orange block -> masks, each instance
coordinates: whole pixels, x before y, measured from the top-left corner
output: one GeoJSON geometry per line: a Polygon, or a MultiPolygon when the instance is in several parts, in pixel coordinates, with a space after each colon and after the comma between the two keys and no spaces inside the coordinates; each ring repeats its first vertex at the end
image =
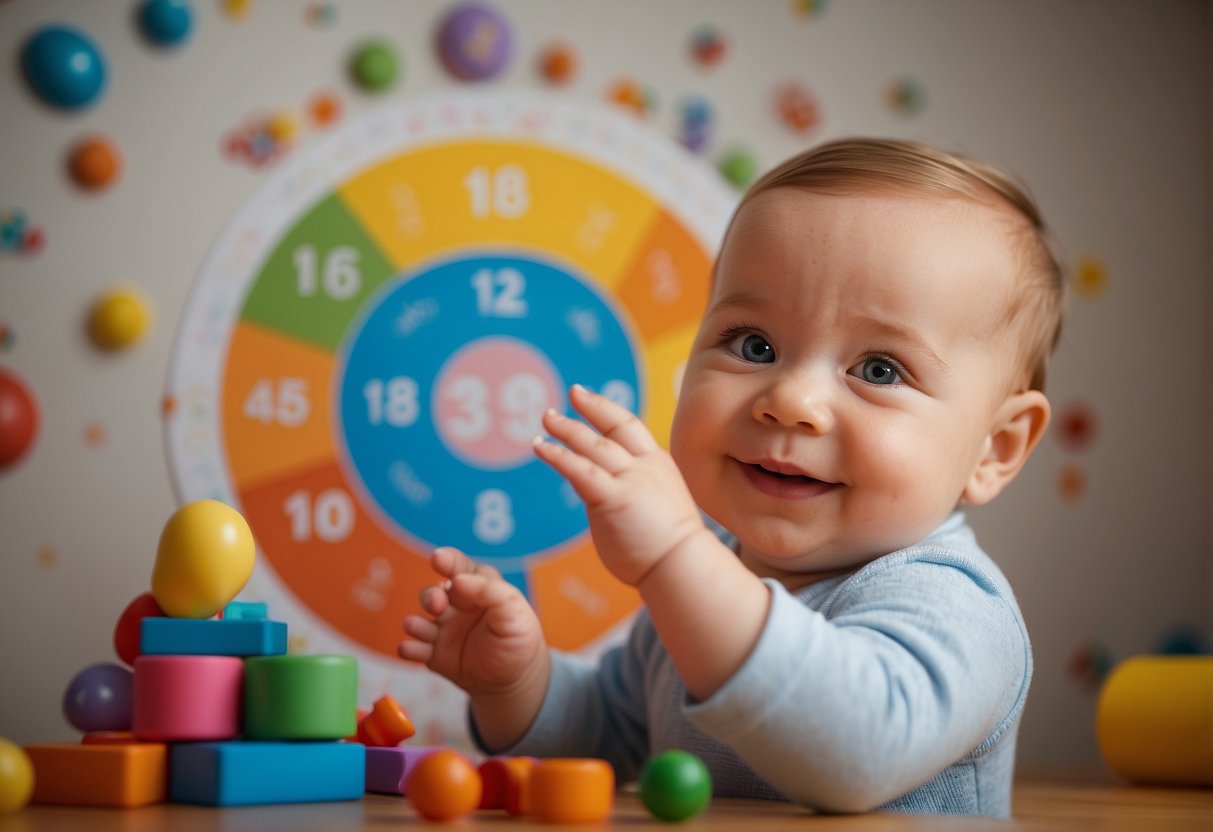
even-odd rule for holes
{"type": "Polygon", "coordinates": [[[559,823],[590,822],[603,820],[609,817],[613,808],[614,786],[614,771],[605,760],[588,758],[554,758],[540,760],[533,766],[530,775],[528,793],[531,812],[545,821],[559,823]]]}
{"type": "Polygon", "coordinates": [[[506,809],[510,815],[524,815],[530,813],[528,790],[530,775],[536,759],[531,757],[498,757],[485,759],[479,767],[483,785],[482,797],[478,809],[506,809]]]}
{"type": "Polygon", "coordinates": [[[387,747],[396,746],[414,735],[415,729],[407,714],[397,701],[387,694],[374,701],[372,712],[360,719],[356,736],[358,741],[368,746],[387,747]]]}
{"type": "Polygon", "coordinates": [[[134,744],[39,744],[24,746],[35,769],[35,787],[30,803],[131,808],[164,801],[167,795],[167,746],[159,743],[134,744]]]}

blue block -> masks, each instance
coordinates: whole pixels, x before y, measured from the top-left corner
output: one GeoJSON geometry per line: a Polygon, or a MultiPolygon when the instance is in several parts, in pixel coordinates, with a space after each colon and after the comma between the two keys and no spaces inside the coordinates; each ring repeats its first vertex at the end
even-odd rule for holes
{"type": "Polygon", "coordinates": [[[361,744],[342,742],[233,742],[180,743],[171,745],[169,798],[175,802],[216,806],[322,802],[361,799],[365,785],[365,748],[361,744]]]}
{"type": "Polygon", "coordinates": [[[225,620],[262,620],[268,618],[268,609],[266,604],[262,602],[230,602],[223,610],[221,618],[225,620]]]}
{"type": "Polygon", "coordinates": [[[144,617],[141,622],[141,650],[144,655],[215,655],[245,657],[285,654],[287,649],[287,627],[285,623],[265,620],[206,620],[164,617],[144,617]]]}

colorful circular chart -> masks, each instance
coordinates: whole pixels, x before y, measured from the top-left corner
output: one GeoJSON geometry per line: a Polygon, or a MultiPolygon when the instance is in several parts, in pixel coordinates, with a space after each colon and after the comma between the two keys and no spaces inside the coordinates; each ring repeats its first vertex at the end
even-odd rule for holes
{"type": "Polygon", "coordinates": [[[566,388],[576,381],[636,412],[665,444],[682,367],[708,294],[712,258],[736,197],[714,171],[627,114],[538,95],[449,94],[414,100],[366,116],[290,158],[238,213],[207,259],[183,315],[171,364],[166,422],[168,455],[180,499],[221,498],[243,511],[258,541],[258,566],[248,591],[400,674],[395,652],[403,616],[418,609],[418,590],[435,580],[426,560],[435,545],[453,545],[498,569],[532,601],[553,647],[592,654],[616,637],[639,601],[598,562],[577,494],[531,453],[541,414],[550,407],[567,412],[566,388]]]}

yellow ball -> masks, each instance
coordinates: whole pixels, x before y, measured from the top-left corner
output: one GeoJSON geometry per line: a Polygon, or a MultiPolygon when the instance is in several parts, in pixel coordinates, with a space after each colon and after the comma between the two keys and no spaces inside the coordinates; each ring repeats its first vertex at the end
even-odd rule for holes
{"type": "Polygon", "coordinates": [[[151,328],[153,317],[149,303],[145,296],[136,289],[127,287],[109,292],[96,301],[89,315],[88,326],[90,335],[94,343],[102,349],[115,350],[130,346],[141,340],[151,328]]]}
{"type": "Polygon", "coordinates": [[[169,616],[201,619],[211,617],[234,599],[250,578],[255,560],[255,543],[248,524],[239,512],[222,502],[207,499],[188,503],[176,511],[167,522],[160,538],[152,579],[152,594],[163,611],[169,616]]]}
{"type": "Polygon", "coordinates": [[[31,761],[24,749],[0,737],[0,815],[18,811],[27,804],[32,794],[34,785],[34,769],[31,761]]]}

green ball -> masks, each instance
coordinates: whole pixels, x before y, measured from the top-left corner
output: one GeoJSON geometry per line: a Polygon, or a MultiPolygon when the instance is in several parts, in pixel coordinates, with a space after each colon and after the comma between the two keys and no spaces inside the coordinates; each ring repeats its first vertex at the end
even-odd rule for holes
{"type": "Polygon", "coordinates": [[[661,753],[649,760],[641,771],[639,779],[641,801],[655,817],[663,821],[680,821],[688,819],[703,811],[710,801],[712,793],[712,783],[710,773],[701,759],[694,754],[683,750],[673,749],[661,753]]]}
{"type": "Polygon", "coordinates": [[[398,62],[396,54],[390,45],[383,41],[372,41],[362,44],[354,54],[351,63],[351,72],[356,82],[364,89],[371,92],[383,91],[394,84],[398,71],[398,62]]]}

